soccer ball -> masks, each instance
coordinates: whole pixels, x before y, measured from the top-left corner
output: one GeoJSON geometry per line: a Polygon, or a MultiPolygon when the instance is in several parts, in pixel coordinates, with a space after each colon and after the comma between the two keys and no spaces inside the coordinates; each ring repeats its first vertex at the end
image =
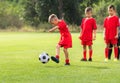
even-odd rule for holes
{"type": "Polygon", "coordinates": [[[48,62],[50,59],[50,58],[48,54],[49,53],[41,53],[39,56],[39,60],[44,64],[48,62]]]}

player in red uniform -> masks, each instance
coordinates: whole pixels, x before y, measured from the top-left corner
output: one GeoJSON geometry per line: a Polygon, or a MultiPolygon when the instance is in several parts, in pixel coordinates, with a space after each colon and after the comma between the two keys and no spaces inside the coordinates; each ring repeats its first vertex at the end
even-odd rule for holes
{"type": "Polygon", "coordinates": [[[95,19],[92,17],[92,8],[91,7],[87,7],[85,10],[85,12],[86,18],[84,18],[82,19],[81,28],[80,37],[79,38],[81,39],[81,43],[83,46],[83,59],[82,57],[81,61],[87,61],[86,55],[87,51],[87,47],[86,49],[87,45],[89,49],[89,59],[87,60],[92,61],[92,52],[93,54],[92,45],[93,44],[92,41],[95,40],[96,36],[96,30],[97,28],[95,19]]]}
{"type": "Polygon", "coordinates": [[[54,27],[48,31],[51,32],[57,29],[59,29],[60,35],[61,35],[60,40],[56,47],[56,57],[52,56],[51,58],[54,62],[59,63],[60,48],[63,47],[63,49],[65,56],[66,60],[65,58],[65,65],[70,65],[69,56],[68,52],[68,48],[71,48],[72,46],[72,39],[71,34],[68,29],[68,27],[64,20],[62,20],[58,19],[58,18],[55,14],[51,14],[49,17],[49,19],[48,19],[50,23],[54,25],[54,27]]]}
{"type": "Polygon", "coordinates": [[[116,15],[115,13],[115,9],[114,5],[110,5],[108,8],[108,10],[109,16],[105,18],[104,23],[104,37],[106,45],[105,52],[105,60],[107,63],[108,59],[108,53],[110,44],[112,44],[114,47],[114,52],[115,58],[114,56],[114,61],[117,61],[118,51],[117,43],[118,33],[119,19],[116,15]]]}

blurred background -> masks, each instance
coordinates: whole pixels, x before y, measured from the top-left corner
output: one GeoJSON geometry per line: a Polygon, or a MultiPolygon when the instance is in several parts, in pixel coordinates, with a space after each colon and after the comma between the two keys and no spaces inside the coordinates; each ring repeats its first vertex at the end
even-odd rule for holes
{"type": "Polygon", "coordinates": [[[84,9],[89,6],[93,8],[93,17],[96,19],[98,27],[98,32],[101,32],[103,27],[102,27],[104,19],[108,14],[107,9],[108,5],[112,4],[116,6],[117,15],[120,16],[120,1],[118,0],[0,0],[0,31],[35,31],[46,32],[49,28],[53,27],[48,23],[48,16],[53,13],[58,15],[59,18],[63,19],[68,23],[69,27],[72,32],[79,32],[79,26],[83,17],[84,17],[84,9]]]}

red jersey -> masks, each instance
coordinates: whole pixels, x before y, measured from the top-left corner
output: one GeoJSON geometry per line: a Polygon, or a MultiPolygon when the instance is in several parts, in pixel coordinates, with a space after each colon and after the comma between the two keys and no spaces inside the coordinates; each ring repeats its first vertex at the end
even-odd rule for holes
{"type": "Polygon", "coordinates": [[[84,41],[92,41],[92,38],[93,34],[92,34],[94,29],[95,31],[97,28],[96,22],[94,18],[84,18],[82,19],[81,28],[82,30],[80,35],[80,39],[84,41]]]}
{"type": "Polygon", "coordinates": [[[105,39],[109,40],[110,39],[114,39],[117,34],[117,28],[119,25],[119,18],[116,16],[112,16],[110,17],[106,17],[104,21],[105,34],[103,35],[105,35],[105,39]]]}
{"type": "Polygon", "coordinates": [[[67,24],[62,20],[58,23],[57,27],[58,25],[59,28],[57,29],[59,29],[61,36],[59,43],[59,45],[64,46],[62,47],[68,48],[72,47],[72,38],[70,32],[69,32],[67,24]]]}

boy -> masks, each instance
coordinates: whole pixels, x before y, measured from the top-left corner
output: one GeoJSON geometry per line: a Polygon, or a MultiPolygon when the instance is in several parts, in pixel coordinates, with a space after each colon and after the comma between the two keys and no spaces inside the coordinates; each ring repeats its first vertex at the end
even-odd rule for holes
{"type": "Polygon", "coordinates": [[[57,29],[59,29],[60,35],[61,35],[60,40],[56,47],[56,57],[54,57],[52,56],[51,58],[54,62],[59,63],[60,48],[63,47],[63,49],[65,56],[66,60],[65,58],[65,65],[70,65],[69,56],[68,52],[68,48],[71,48],[72,46],[72,38],[70,33],[68,29],[68,27],[64,20],[62,20],[58,19],[58,18],[55,14],[51,14],[48,19],[49,22],[55,26],[53,28],[48,31],[51,32],[57,29]]]}
{"type": "Polygon", "coordinates": [[[88,61],[92,61],[92,52],[93,54],[92,45],[92,41],[95,40],[96,36],[96,31],[97,27],[95,19],[92,17],[92,8],[91,7],[87,7],[85,10],[85,12],[86,18],[84,18],[82,19],[81,28],[80,37],[79,38],[81,39],[81,43],[83,46],[83,59],[82,57],[81,61],[87,61],[86,55],[87,51],[87,45],[89,49],[89,57],[88,61]]]}
{"type": "Polygon", "coordinates": [[[115,9],[114,5],[110,5],[108,8],[108,10],[109,16],[105,18],[104,23],[104,32],[105,30],[104,37],[106,45],[105,52],[105,62],[109,61],[108,60],[108,55],[109,51],[108,53],[109,49],[111,43],[112,44],[114,48],[114,53],[115,57],[114,55],[114,61],[117,61],[118,51],[117,42],[118,34],[118,30],[117,29],[119,28],[117,28],[119,25],[119,19],[116,15],[115,13],[115,9]]]}
{"type": "Polygon", "coordinates": [[[118,54],[117,58],[119,61],[120,57],[120,20],[119,18],[119,23],[118,36],[118,44],[117,42],[118,48],[118,54]]]}

